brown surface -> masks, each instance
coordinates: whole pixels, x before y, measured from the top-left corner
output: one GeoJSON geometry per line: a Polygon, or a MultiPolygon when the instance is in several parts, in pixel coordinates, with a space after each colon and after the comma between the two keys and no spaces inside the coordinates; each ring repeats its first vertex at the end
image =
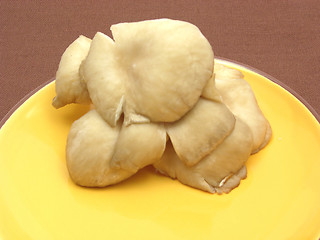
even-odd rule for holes
{"type": "Polygon", "coordinates": [[[258,1],[254,0],[242,1],[179,1],[166,0],[158,1],[131,1],[127,0],[107,1],[53,1],[0,1],[0,120],[22,98],[31,91],[54,76],[62,53],[69,44],[81,34],[92,38],[97,30],[110,34],[109,28],[111,24],[127,21],[134,21],[164,17],[189,21],[198,26],[211,43],[216,55],[246,64],[265,72],[283,82],[303,97],[316,111],[320,113],[320,48],[320,4],[318,0],[290,1],[258,1]]]}

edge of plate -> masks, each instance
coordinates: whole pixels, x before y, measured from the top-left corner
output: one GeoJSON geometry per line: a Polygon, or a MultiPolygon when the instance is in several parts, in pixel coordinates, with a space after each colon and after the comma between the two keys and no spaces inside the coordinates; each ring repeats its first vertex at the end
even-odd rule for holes
{"type": "Polygon", "coordinates": [[[55,80],[53,78],[49,80],[48,81],[43,83],[27,94],[14,105],[5,115],[1,120],[0,123],[0,131],[2,128],[9,119],[14,112],[22,105],[31,97],[40,90],[48,85],[55,80]]]}
{"type": "Polygon", "coordinates": [[[262,71],[250,66],[236,61],[221,57],[215,57],[215,59],[222,61],[229,62],[238,66],[243,67],[260,75],[267,78],[269,80],[278,85],[291,94],[301,102],[309,111],[315,118],[320,124],[320,116],[316,110],[300,95],[295,91],[291,88],[279,80],[268,74],[262,71]]]}

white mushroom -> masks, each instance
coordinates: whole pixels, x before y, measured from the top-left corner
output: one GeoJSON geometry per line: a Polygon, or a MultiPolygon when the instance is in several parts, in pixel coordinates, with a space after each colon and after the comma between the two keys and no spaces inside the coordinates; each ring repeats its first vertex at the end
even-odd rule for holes
{"type": "Polygon", "coordinates": [[[203,98],[217,102],[222,102],[222,98],[221,95],[215,85],[215,75],[212,75],[212,76],[207,83],[207,84],[203,90],[201,97],[203,97],[203,98]]]}
{"type": "Polygon", "coordinates": [[[111,163],[112,166],[116,168],[117,167],[126,170],[132,171],[132,170],[136,171],[148,165],[152,164],[156,161],[160,159],[165,149],[167,137],[163,124],[147,123],[142,124],[132,124],[128,126],[122,125],[117,142],[111,163]]]}
{"type": "Polygon", "coordinates": [[[270,139],[272,133],[271,128],[267,120],[259,107],[254,94],[250,86],[246,81],[243,76],[241,72],[235,69],[230,68],[220,64],[215,64],[215,80],[216,86],[222,97],[224,103],[229,107],[233,114],[242,119],[250,128],[252,132],[253,136],[253,144],[252,153],[259,151],[262,147],[266,145],[270,139]]]}
{"type": "Polygon", "coordinates": [[[209,43],[196,26],[186,22],[167,19],[161,19],[130,23],[114,24],[111,29],[115,41],[101,33],[97,33],[93,39],[89,53],[83,67],[84,78],[87,84],[91,99],[100,114],[111,126],[115,126],[122,112],[124,112],[127,124],[139,122],[171,122],[179,119],[195,105],[213,73],[213,52],[209,43]]]}
{"type": "Polygon", "coordinates": [[[67,166],[72,180],[79,185],[90,187],[103,187],[120,182],[128,178],[134,174],[140,169],[160,159],[164,150],[166,139],[166,134],[164,128],[155,124],[133,125],[122,130],[122,121],[119,121],[116,127],[112,127],[100,117],[96,110],[91,110],[86,114],[72,124],[68,137],[66,151],[67,166]]]}
{"type": "Polygon", "coordinates": [[[53,100],[52,105],[56,108],[62,107],[67,104],[74,103],[87,104],[91,102],[85,83],[83,82],[79,73],[79,69],[82,62],[86,57],[88,53],[91,43],[91,39],[81,35],[72,43],[69,46],[62,55],[56,75],[55,86],[57,95],[53,100]]]}
{"type": "Polygon", "coordinates": [[[171,142],[168,142],[165,152],[162,158],[154,164],[155,168],[159,170],[162,173],[169,176],[174,179],[177,179],[184,184],[206,191],[213,193],[216,192],[220,193],[229,191],[238,185],[241,179],[246,177],[244,165],[250,155],[252,146],[252,137],[250,129],[244,122],[237,118],[234,129],[230,135],[225,138],[223,142],[216,147],[214,151],[213,151],[196,164],[192,166],[187,166],[178,156],[172,146],[171,142]]]}
{"type": "Polygon", "coordinates": [[[200,98],[195,107],[177,122],[166,124],[166,129],[176,153],[186,166],[191,166],[197,163],[205,156],[214,150],[233,130],[235,122],[235,118],[228,108],[222,103],[200,98]]]}
{"type": "Polygon", "coordinates": [[[186,22],[167,19],[159,19],[130,23],[122,23],[111,26],[113,39],[98,31],[92,40],[81,36],[68,47],[62,56],[56,76],[56,96],[53,101],[53,106],[58,108],[70,103],[93,103],[94,108],[72,124],[67,140],[66,153],[67,167],[73,181],[79,185],[90,187],[102,187],[118,183],[128,178],[147,165],[152,165],[162,173],[176,179],[187,185],[213,193],[227,193],[239,184],[246,176],[246,168],[245,164],[251,153],[257,152],[269,142],[272,132],[270,125],[261,112],[253,92],[240,71],[213,63],[213,52],[209,43],[196,26],[186,22]]]}
{"type": "Polygon", "coordinates": [[[86,114],[72,124],[67,141],[66,152],[67,166],[71,177],[74,182],[82,186],[93,187],[102,187],[119,182],[131,176],[134,172],[127,171],[120,169],[111,169],[110,164],[121,126],[120,123],[114,128],[110,127],[100,116],[95,110],[92,110],[86,114]]]}

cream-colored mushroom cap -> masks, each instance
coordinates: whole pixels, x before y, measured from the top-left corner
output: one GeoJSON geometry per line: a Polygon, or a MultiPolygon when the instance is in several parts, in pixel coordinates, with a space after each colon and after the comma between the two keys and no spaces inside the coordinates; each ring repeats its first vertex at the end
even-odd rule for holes
{"type": "Polygon", "coordinates": [[[71,103],[87,104],[91,102],[85,83],[83,82],[79,73],[79,69],[82,62],[86,57],[88,53],[91,43],[91,39],[81,35],[72,43],[68,47],[63,54],[60,61],[58,70],[57,70],[55,83],[56,93],[57,94],[52,103],[54,107],[59,108],[71,103]]]}
{"type": "Polygon", "coordinates": [[[238,185],[241,179],[246,177],[245,163],[250,156],[252,145],[252,136],[248,126],[244,122],[237,118],[235,126],[230,135],[225,138],[223,142],[218,145],[213,151],[193,166],[187,166],[178,156],[172,146],[171,142],[168,142],[165,152],[162,158],[154,164],[155,168],[164,174],[172,178],[177,179],[184,184],[206,191],[213,193],[216,192],[220,193],[229,191],[238,185]]]}
{"type": "Polygon", "coordinates": [[[91,110],[86,114],[72,124],[68,137],[66,151],[67,166],[71,177],[75,183],[82,186],[93,187],[102,187],[121,182],[134,174],[140,169],[159,160],[164,151],[166,142],[166,133],[163,126],[151,123],[143,124],[133,124],[127,127],[123,125],[123,121],[119,121],[116,127],[112,127],[98,114],[96,110],[91,110]]]}
{"type": "Polygon", "coordinates": [[[254,153],[258,151],[269,142],[272,134],[272,131],[268,121],[265,117],[260,109],[253,91],[248,83],[244,78],[241,72],[235,69],[230,68],[220,64],[215,64],[215,79],[216,87],[220,93],[222,97],[224,103],[228,106],[232,113],[240,118],[249,126],[253,136],[253,143],[252,152],[254,153]]]}
{"type": "Polygon", "coordinates": [[[115,126],[122,112],[124,112],[127,124],[138,122],[170,122],[178,120],[196,104],[203,90],[213,73],[213,52],[210,44],[197,27],[187,22],[167,19],[160,19],[130,23],[122,23],[114,25],[111,28],[114,40],[101,33],[97,33],[93,39],[90,50],[83,69],[84,77],[93,103],[101,115],[110,125],[115,126]]]}
{"type": "Polygon", "coordinates": [[[204,157],[216,148],[232,131],[234,127],[235,121],[234,115],[231,112],[223,103],[200,98],[198,102],[193,109],[188,112],[183,118],[176,122],[167,124],[166,127],[167,131],[175,151],[179,157],[187,166],[191,166],[199,162],[204,157]]]}

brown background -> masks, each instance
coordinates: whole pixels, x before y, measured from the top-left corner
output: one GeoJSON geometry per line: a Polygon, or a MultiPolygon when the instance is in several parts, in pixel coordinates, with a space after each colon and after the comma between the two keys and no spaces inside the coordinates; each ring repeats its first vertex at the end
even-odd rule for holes
{"type": "Polygon", "coordinates": [[[189,21],[199,27],[212,45],[216,56],[227,58],[256,68],[271,75],[287,85],[300,95],[319,113],[320,109],[320,34],[320,4],[319,0],[271,1],[259,1],[255,0],[241,1],[176,1],[172,0],[152,1],[131,1],[127,0],[107,1],[12,1],[0,0],[0,105],[0,120],[22,98],[28,93],[43,83],[54,77],[61,55],[67,46],[81,34],[92,38],[97,31],[102,31],[110,35],[109,28],[111,24],[127,21],[134,21],[164,17],[189,21]]]}

